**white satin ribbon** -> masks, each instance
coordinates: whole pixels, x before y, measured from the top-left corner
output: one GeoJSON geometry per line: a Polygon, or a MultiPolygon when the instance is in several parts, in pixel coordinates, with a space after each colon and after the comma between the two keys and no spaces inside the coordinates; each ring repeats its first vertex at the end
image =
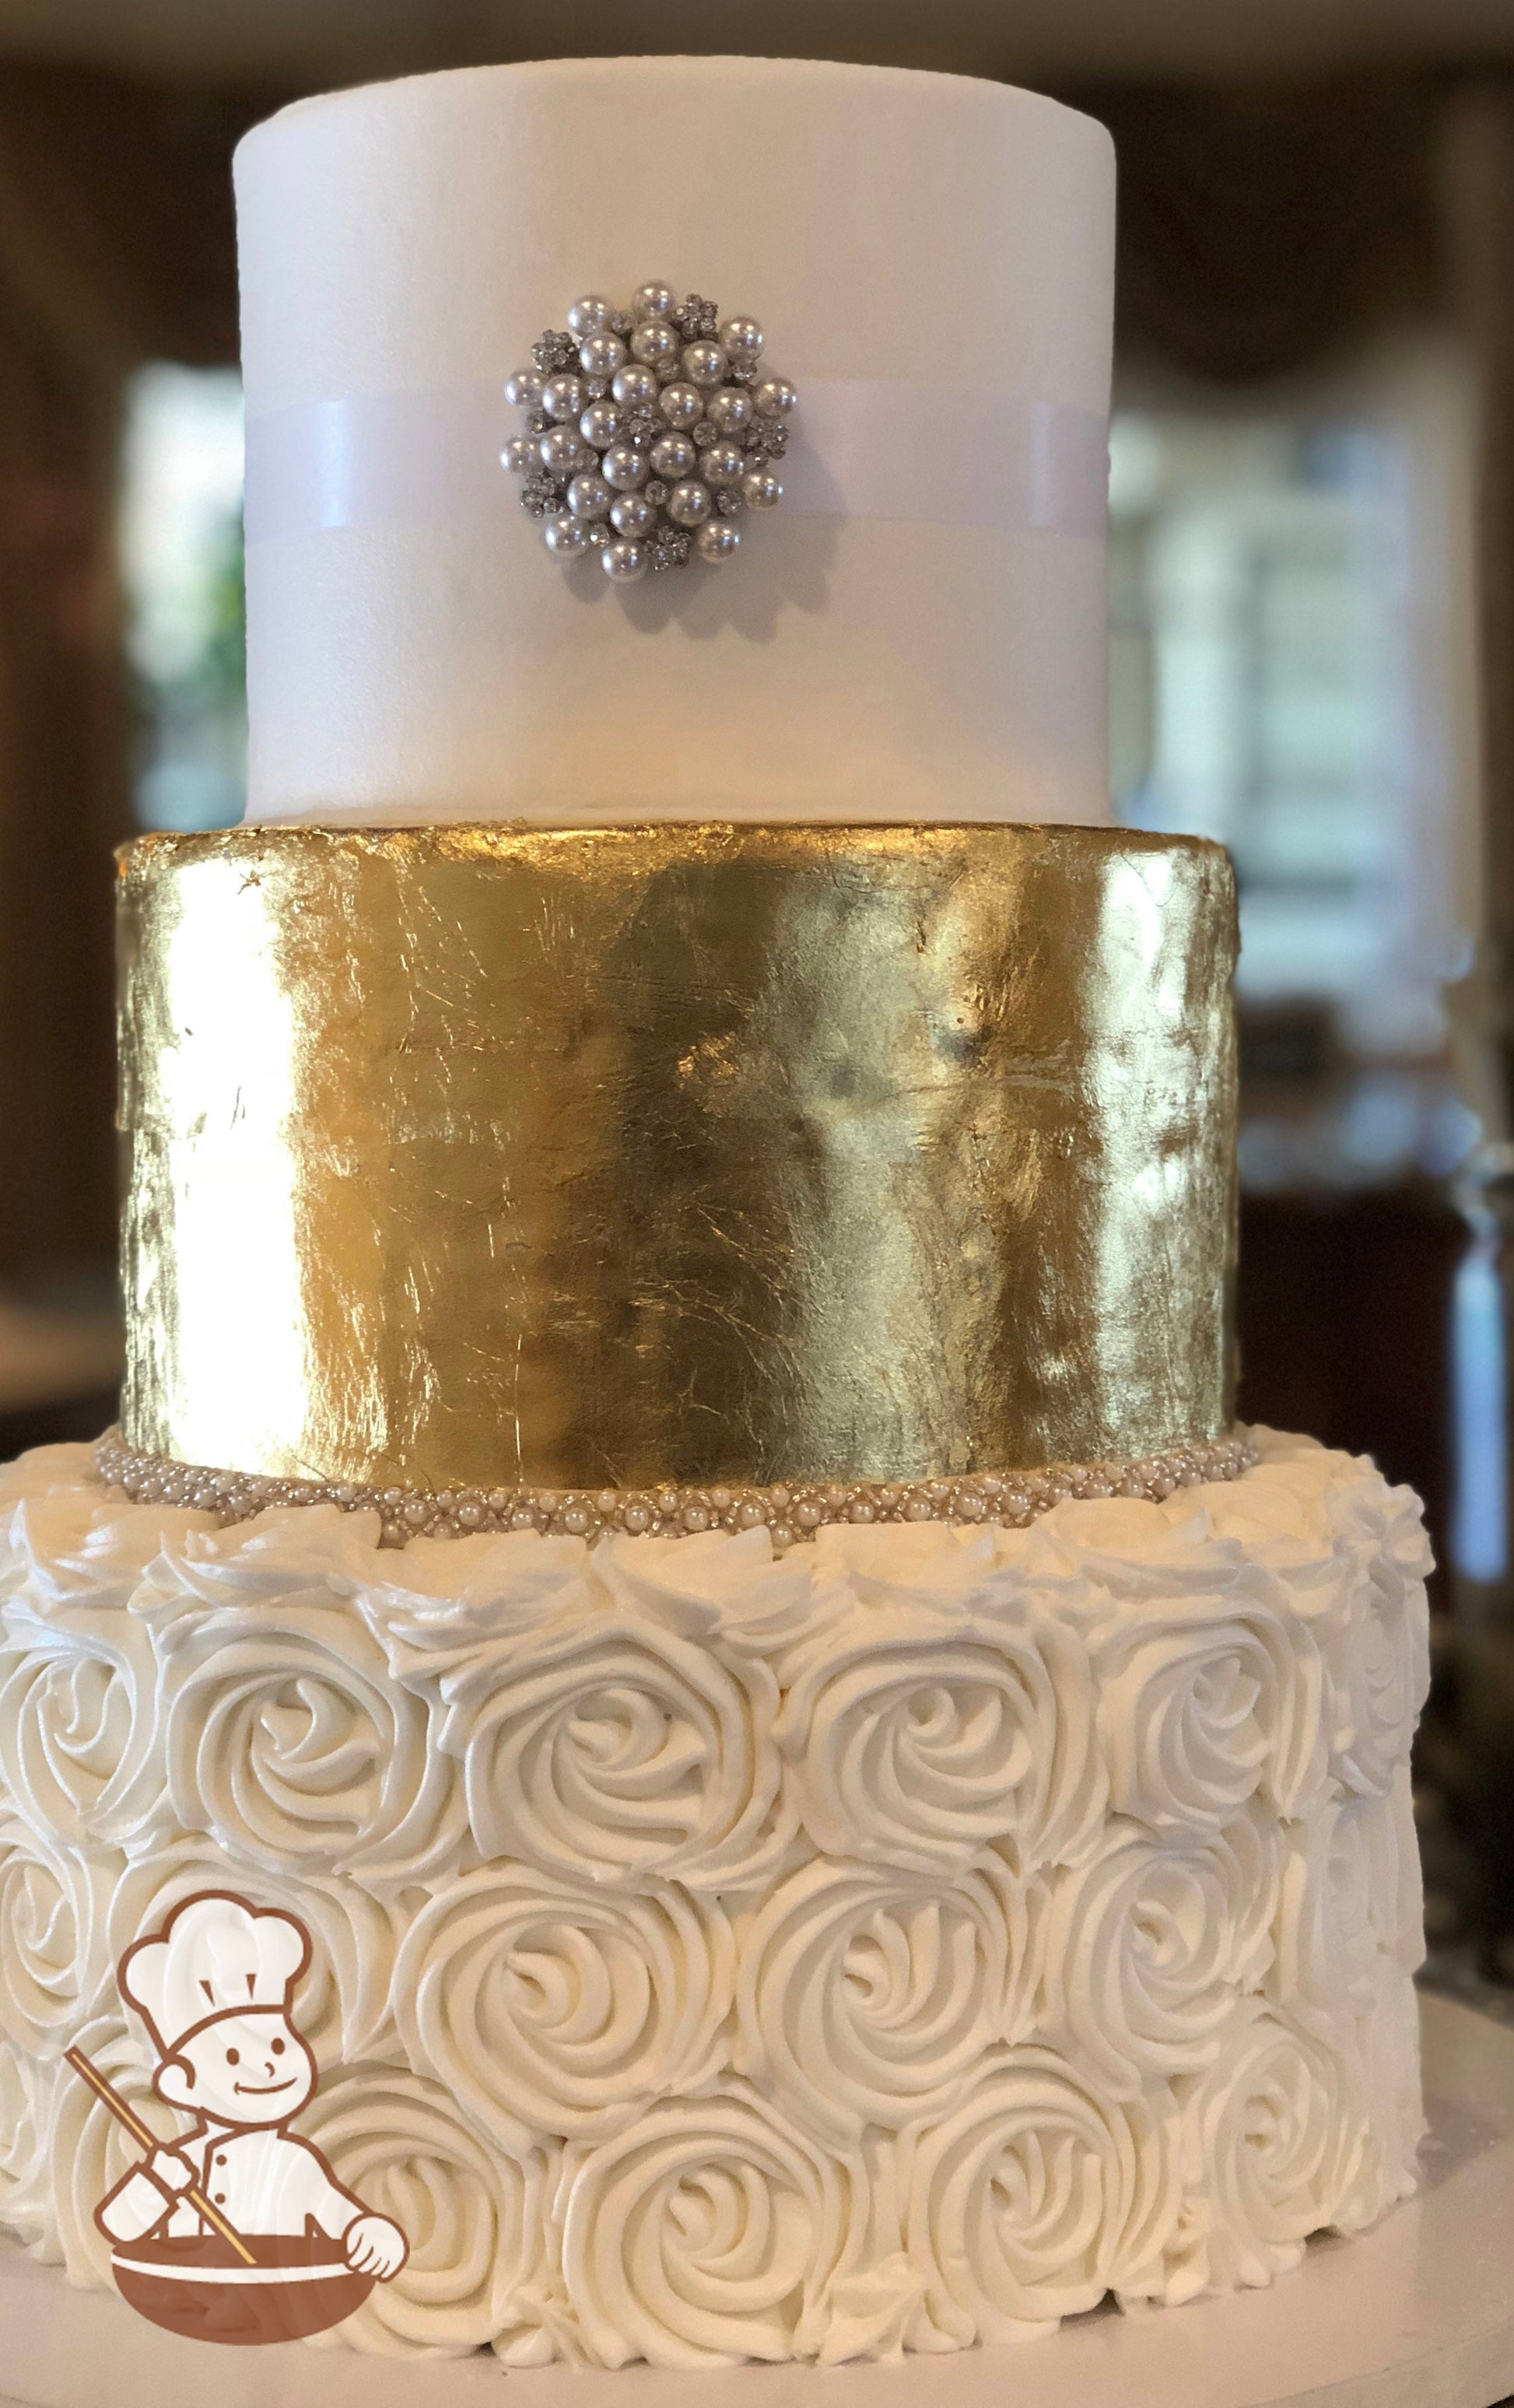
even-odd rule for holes
{"type": "MultiPolygon", "coordinates": [[[[1107,473],[1107,421],[1093,410],[982,392],[862,381],[807,382],[781,466],[785,514],[921,522],[988,529],[1037,529],[1072,537],[1097,538],[1104,530],[1107,473]]],[[[248,545],[341,529],[376,528],[518,514],[518,481],[500,466],[500,451],[521,423],[496,385],[365,394],[256,415],[247,423],[245,525],[248,545]]]]}

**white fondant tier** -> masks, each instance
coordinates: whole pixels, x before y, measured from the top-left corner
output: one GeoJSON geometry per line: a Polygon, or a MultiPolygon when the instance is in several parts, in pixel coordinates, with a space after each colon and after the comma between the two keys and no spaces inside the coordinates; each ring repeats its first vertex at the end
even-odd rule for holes
{"type": "Polygon", "coordinates": [[[1106,820],[1105,568],[1097,533],[1062,531],[1042,490],[1058,433],[1107,411],[1112,284],[1114,158],[1102,127],[1040,96],[966,78],[792,61],[651,58],[531,64],[429,76],[297,103],[244,139],[236,165],[250,452],[268,464],[267,536],[248,548],[250,818],[365,821],[760,818],[1106,820]],[[692,568],[613,591],[593,564],[566,572],[546,553],[496,456],[521,424],[500,388],[577,296],[597,291],[621,306],[650,278],[762,321],[767,366],[798,385],[793,476],[805,448],[804,391],[825,389],[830,424],[869,499],[856,515],[765,513],[727,571],[692,568]],[[1023,512],[1003,509],[1006,459],[983,461],[986,525],[915,496],[916,463],[873,456],[925,394],[927,437],[962,487],[986,424],[1028,428],[1023,512]],[[838,387],[903,388],[879,410],[838,387]]]}
{"type": "Polygon", "coordinates": [[[1423,1951],[1407,1755],[1426,1682],[1425,1543],[1415,1500],[1359,1461],[1264,1432],[1260,1465],[1237,1481],[1146,1499],[1065,1500],[1027,1529],[833,1528],[776,1562],[765,1530],[670,1541],[485,1536],[379,1550],[375,1521],[312,1507],[219,1529],[207,1514],[128,1502],[93,1479],[85,1449],[43,1450],[0,1476],[0,2220],[84,2286],[109,2279],[93,2210],[131,2146],[61,2058],[77,2042],[165,2135],[141,2034],[123,2021],[111,1970],[120,1952],[193,1890],[224,1886],[302,1915],[315,1938],[301,2013],[326,2077],[302,2125],[351,2186],[411,2234],[410,2263],[340,2330],[350,2345],[392,2353],[493,2348],[510,2364],[874,2357],[1026,2336],[1104,2298],[1177,2303],[1293,2267],[1315,2229],[1358,2230],[1411,2189],[1421,2122],[1411,1974],[1423,1951]]]}

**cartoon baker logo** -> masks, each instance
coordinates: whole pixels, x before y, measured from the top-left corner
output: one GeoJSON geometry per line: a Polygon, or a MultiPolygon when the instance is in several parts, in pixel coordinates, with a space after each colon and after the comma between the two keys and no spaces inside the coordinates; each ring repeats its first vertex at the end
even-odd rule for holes
{"type": "Polygon", "coordinates": [[[300,1920],[281,1911],[259,1910],[231,1893],[207,1892],[183,1899],[161,1928],[128,1947],[118,1966],[119,1989],[145,2025],[159,2057],[153,2086],[164,2101],[194,2116],[193,2128],[163,2145],[80,2051],[67,2058],[145,2152],[94,2212],[112,2246],[114,2277],[122,2295],[150,2320],[182,2335],[222,2344],[253,2344],[293,2339],[327,2329],[361,2306],[376,2280],[391,2280],[405,2263],[408,2245],[399,2228],[342,2186],[319,2149],[288,2128],[318,2087],[316,2060],[292,2017],[293,1986],[311,1959],[311,1937],[300,1920]]]}

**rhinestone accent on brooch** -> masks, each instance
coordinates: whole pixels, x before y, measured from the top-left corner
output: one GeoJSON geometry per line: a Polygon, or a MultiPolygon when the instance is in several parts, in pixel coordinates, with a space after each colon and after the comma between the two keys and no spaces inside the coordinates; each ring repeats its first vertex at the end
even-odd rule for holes
{"type": "Polygon", "coordinates": [[[714,303],[693,294],[680,302],[665,283],[640,286],[626,311],[597,295],[583,296],[567,310],[567,331],[546,331],[532,349],[532,366],[507,379],[505,398],[524,412],[524,432],[505,445],[501,464],[521,480],[521,506],[540,523],[547,549],[568,564],[597,554],[606,576],[620,584],[696,560],[721,566],[737,552],[745,514],[775,508],[784,492],[776,466],[784,456],[797,394],[785,380],[758,370],[765,337],[756,321],[741,314],[721,320],[714,303]]]}

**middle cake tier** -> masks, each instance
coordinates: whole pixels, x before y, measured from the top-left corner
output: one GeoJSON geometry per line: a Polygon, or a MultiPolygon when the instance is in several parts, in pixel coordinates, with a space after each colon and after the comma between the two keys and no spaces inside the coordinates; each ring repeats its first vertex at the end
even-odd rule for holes
{"type": "Polygon", "coordinates": [[[249,1475],[412,1486],[879,1480],[1150,1456],[1230,1426],[1235,1115],[1233,878],[1218,846],[1122,831],[996,825],[853,828],[716,824],[578,830],[255,828],[141,840],[123,854],[121,898],[129,1445],[249,1475]]]}

